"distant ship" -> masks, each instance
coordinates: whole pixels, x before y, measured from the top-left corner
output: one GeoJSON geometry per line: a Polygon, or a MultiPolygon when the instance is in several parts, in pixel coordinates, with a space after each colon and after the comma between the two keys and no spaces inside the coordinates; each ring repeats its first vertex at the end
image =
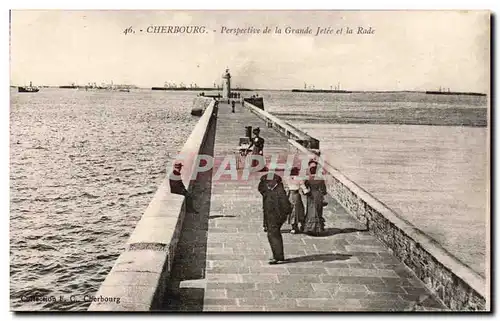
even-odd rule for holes
{"type": "Polygon", "coordinates": [[[307,84],[304,84],[304,89],[292,89],[292,92],[314,93],[352,93],[352,91],[345,90],[341,90],[340,87],[340,81],[336,87],[335,85],[335,89],[329,89],[331,90],[323,89],[314,89],[314,85],[312,89],[307,89],[307,84]]]}
{"type": "MultiPolygon", "coordinates": [[[[92,83],[88,83],[87,85],[83,86],[76,86],[76,88],[83,89],[87,91],[92,90],[106,91],[125,92],[130,92],[131,87],[132,88],[138,88],[138,87],[134,85],[129,85],[121,84],[115,85],[112,80],[110,84],[103,83],[100,85],[96,85],[98,84],[94,82],[92,83]]],[[[68,88],[70,87],[65,87],[68,88]]]]}
{"type": "Polygon", "coordinates": [[[485,96],[487,95],[483,93],[471,92],[454,92],[449,89],[451,88],[444,88],[440,87],[438,91],[426,91],[426,94],[443,95],[461,95],[480,96],[485,96]]]}
{"type": "Polygon", "coordinates": [[[64,89],[77,89],[78,87],[79,86],[75,85],[75,83],[70,84],[72,85],[65,85],[59,86],[59,88],[64,89]]]}
{"type": "Polygon", "coordinates": [[[316,89],[292,89],[292,92],[296,92],[315,93],[352,93],[352,91],[344,90],[334,90],[316,89]]]}
{"type": "Polygon", "coordinates": [[[31,93],[38,92],[39,90],[39,88],[32,86],[32,82],[30,80],[30,85],[28,86],[19,86],[18,88],[18,92],[23,93],[31,93]]]}
{"type": "MultiPolygon", "coordinates": [[[[151,87],[151,90],[160,91],[217,91],[222,90],[215,84],[214,83],[214,87],[198,87],[197,84],[192,84],[188,87],[181,83],[180,85],[176,85],[175,83],[171,83],[165,82],[164,86],[162,87],[151,87]]],[[[242,91],[252,91],[252,89],[244,88],[238,88],[235,90],[242,91]]]]}

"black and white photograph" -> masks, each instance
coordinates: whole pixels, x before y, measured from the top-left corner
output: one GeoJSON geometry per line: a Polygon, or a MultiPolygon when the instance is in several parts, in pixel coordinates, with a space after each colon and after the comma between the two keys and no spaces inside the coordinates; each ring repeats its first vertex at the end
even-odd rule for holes
{"type": "Polygon", "coordinates": [[[491,117],[491,44],[492,11],[480,10],[142,10],[11,9],[9,13],[9,246],[10,312],[215,312],[405,312],[414,314],[449,312],[491,312],[491,117]]]}

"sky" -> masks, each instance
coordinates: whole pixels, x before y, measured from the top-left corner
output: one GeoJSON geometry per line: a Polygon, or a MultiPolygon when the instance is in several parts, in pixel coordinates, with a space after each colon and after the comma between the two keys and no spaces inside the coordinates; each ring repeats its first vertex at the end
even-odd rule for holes
{"type": "Polygon", "coordinates": [[[329,89],[340,84],[341,89],[356,90],[435,90],[441,87],[456,91],[490,92],[490,34],[489,13],[484,11],[233,11],[66,11],[59,10],[45,11],[13,10],[11,14],[10,62],[11,85],[24,85],[32,81],[34,85],[57,85],[96,83],[134,84],[142,87],[161,86],[166,82],[171,82],[213,87],[214,82],[219,83],[225,69],[230,68],[233,86],[268,89],[304,88],[304,84],[319,89],[329,89]],[[205,26],[207,32],[200,34],[155,34],[147,32],[149,26],[205,26]],[[222,27],[263,29],[268,26],[273,32],[266,34],[237,35],[221,33],[222,27]],[[313,34],[285,34],[285,27],[296,29],[309,27],[313,34]],[[342,29],[343,34],[326,34],[315,36],[318,28],[342,29]],[[374,34],[356,34],[358,27],[375,29],[374,34]],[[123,31],[130,27],[137,33],[125,35],[123,31]],[[276,27],[282,28],[281,35],[274,32],[276,27]],[[352,34],[344,33],[347,27],[353,30],[352,34]]]}

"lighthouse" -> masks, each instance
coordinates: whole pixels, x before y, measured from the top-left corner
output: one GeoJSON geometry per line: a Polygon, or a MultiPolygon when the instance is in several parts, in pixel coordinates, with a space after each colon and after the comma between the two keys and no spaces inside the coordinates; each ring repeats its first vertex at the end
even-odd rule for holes
{"type": "Polygon", "coordinates": [[[223,78],[222,91],[222,98],[230,98],[231,91],[231,87],[230,82],[231,76],[229,72],[229,69],[226,69],[226,70],[222,78],[223,78]]]}

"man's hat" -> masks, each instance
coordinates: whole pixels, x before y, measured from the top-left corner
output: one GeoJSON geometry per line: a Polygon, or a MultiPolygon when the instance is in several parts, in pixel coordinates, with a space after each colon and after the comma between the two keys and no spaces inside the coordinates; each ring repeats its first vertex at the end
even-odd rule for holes
{"type": "Polygon", "coordinates": [[[179,169],[183,167],[183,164],[180,162],[178,161],[174,163],[174,168],[178,168],[179,169]]]}
{"type": "Polygon", "coordinates": [[[298,176],[300,173],[300,169],[297,167],[293,167],[290,172],[290,175],[294,176],[298,176]]]}
{"type": "Polygon", "coordinates": [[[308,166],[311,167],[316,167],[318,164],[317,160],[313,159],[312,159],[308,162],[308,166]]]}
{"type": "Polygon", "coordinates": [[[253,129],[253,132],[260,132],[260,128],[258,127],[257,127],[253,129]]]}

